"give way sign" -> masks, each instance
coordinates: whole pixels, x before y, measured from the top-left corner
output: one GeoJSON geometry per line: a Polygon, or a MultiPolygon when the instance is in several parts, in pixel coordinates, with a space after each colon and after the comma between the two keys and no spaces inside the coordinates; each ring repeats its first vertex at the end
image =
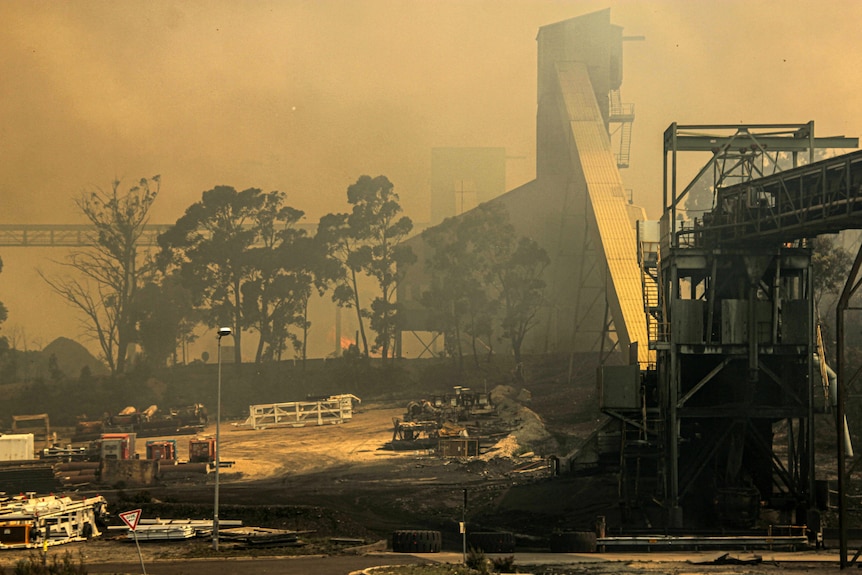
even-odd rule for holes
{"type": "Polygon", "coordinates": [[[142,511],[141,509],[134,509],[136,510],[127,511],[119,514],[120,519],[133,531],[135,531],[139,521],[142,511]]]}

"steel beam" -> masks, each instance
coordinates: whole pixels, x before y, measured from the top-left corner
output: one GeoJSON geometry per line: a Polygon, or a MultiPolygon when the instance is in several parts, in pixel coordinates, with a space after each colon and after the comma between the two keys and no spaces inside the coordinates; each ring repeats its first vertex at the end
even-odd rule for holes
{"type": "MultiPolygon", "coordinates": [[[[762,148],[770,152],[791,152],[808,151],[810,144],[808,140],[776,136],[754,136],[745,134],[736,136],[724,137],[677,135],[676,140],[677,151],[694,151],[715,152],[723,149],[732,150],[746,149],[751,150],[762,148]]],[[[858,138],[839,137],[819,137],[813,139],[815,148],[858,148],[858,138]]]]}

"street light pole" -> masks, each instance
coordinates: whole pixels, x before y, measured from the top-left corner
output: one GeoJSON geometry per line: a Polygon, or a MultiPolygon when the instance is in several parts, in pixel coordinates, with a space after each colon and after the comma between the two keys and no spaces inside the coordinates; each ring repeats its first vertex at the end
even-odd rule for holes
{"type": "Polygon", "coordinates": [[[466,524],[467,502],[467,489],[463,488],[463,495],[462,520],[460,527],[461,532],[462,536],[463,552],[463,561],[466,566],[467,560],[467,545],[466,524]]]}
{"type": "Polygon", "coordinates": [[[218,369],[216,427],[215,454],[215,485],[214,504],[213,527],[213,549],[218,552],[219,546],[219,488],[220,454],[221,450],[220,441],[221,390],[221,341],[222,337],[232,334],[232,329],[228,327],[223,327],[218,329],[217,336],[218,340],[217,351],[217,361],[218,369]]]}

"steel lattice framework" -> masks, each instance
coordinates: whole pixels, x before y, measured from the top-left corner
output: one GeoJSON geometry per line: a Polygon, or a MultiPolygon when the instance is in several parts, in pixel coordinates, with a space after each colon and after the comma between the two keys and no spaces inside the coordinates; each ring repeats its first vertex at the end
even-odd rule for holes
{"type": "Polygon", "coordinates": [[[617,409],[615,414],[623,422],[622,491],[631,503],[648,493],[662,501],[667,526],[745,526],[755,519],[762,501],[775,509],[796,510],[798,522],[815,506],[814,415],[830,408],[814,390],[819,374],[810,249],[804,238],[862,226],[862,153],[856,152],[813,163],[815,149],[856,147],[857,138],[815,138],[813,121],[806,124],[670,126],[665,133],[664,213],[658,233],[639,236],[644,283],[644,304],[650,325],[650,347],[657,355],[655,368],[642,373],[641,399],[629,410],[617,409]],[[697,180],[712,171],[715,206],[699,220],[681,221],[677,212],[697,180]],[[678,191],[678,155],[682,152],[712,152],[712,156],[690,184],[678,191]],[[781,172],[779,154],[789,154],[795,167],[781,172]],[[640,475],[646,470],[655,471],[651,479],[640,475]]]}

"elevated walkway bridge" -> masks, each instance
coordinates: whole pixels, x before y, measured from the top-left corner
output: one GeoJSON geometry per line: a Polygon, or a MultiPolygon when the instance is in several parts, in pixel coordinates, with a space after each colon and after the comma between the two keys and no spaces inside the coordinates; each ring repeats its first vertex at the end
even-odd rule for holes
{"type": "Polygon", "coordinates": [[[704,215],[703,220],[688,232],[680,232],[681,236],[691,235],[696,246],[741,246],[752,242],[780,244],[808,237],[839,232],[843,230],[862,228],[862,150],[861,150],[720,189],[716,193],[716,205],[713,211],[704,215]]]}
{"type": "MultiPolygon", "coordinates": [[[[96,227],[88,224],[0,224],[0,247],[86,247],[94,244],[92,236],[95,232],[96,227]]],[[[169,229],[170,225],[149,224],[145,226],[139,242],[139,246],[157,246],[157,239],[159,235],[169,229]]]]}
{"type": "MultiPolygon", "coordinates": [[[[96,227],[89,224],[0,224],[0,247],[53,247],[64,248],[87,247],[95,244],[93,236],[96,231],[96,227]]],[[[139,247],[158,247],[158,236],[171,228],[173,224],[146,224],[143,228],[138,244],[139,247]]],[[[306,230],[309,235],[316,233],[318,223],[293,223],[293,227],[306,230]]]]}

